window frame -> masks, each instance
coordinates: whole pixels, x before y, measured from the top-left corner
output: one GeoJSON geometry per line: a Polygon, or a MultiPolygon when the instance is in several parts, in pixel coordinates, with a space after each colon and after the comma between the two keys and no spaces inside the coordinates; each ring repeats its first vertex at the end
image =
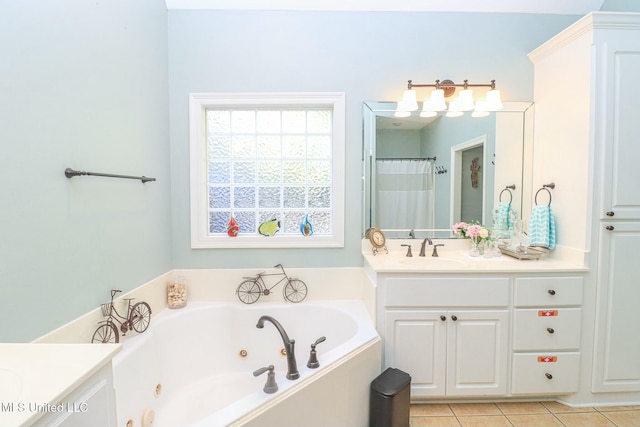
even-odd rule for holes
{"type": "Polygon", "coordinates": [[[345,94],[341,92],[302,92],[300,93],[193,93],[189,94],[190,160],[190,215],[191,247],[195,249],[200,248],[305,248],[344,247],[345,173],[345,94]],[[207,163],[206,109],[223,107],[271,107],[278,108],[301,107],[327,107],[333,110],[332,116],[331,181],[331,194],[332,235],[295,236],[277,235],[271,236],[252,235],[224,236],[213,236],[209,234],[207,163]]]}

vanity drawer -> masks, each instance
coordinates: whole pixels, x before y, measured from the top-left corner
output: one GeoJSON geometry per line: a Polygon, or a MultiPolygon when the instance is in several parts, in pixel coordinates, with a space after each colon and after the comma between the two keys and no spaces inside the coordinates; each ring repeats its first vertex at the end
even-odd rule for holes
{"type": "Polygon", "coordinates": [[[515,278],[514,305],[517,307],[548,307],[568,305],[582,305],[583,277],[539,277],[533,278],[529,278],[515,278]]]}
{"type": "Polygon", "coordinates": [[[498,307],[508,306],[510,297],[509,290],[509,278],[503,277],[484,278],[389,278],[386,282],[386,306],[407,307],[475,307],[483,306],[498,307]]]}
{"type": "Polygon", "coordinates": [[[514,354],[513,359],[512,394],[539,394],[552,395],[577,392],[578,388],[580,353],[576,352],[558,353],[546,353],[530,353],[514,354]]]}
{"type": "Polygon", "coordinates": [[[581,308],[560,308],[558,309],[516,309],[514,316],[514,350],[526,351],[537,350],[578,350],[580,345],[581,313],[581,308]]]}

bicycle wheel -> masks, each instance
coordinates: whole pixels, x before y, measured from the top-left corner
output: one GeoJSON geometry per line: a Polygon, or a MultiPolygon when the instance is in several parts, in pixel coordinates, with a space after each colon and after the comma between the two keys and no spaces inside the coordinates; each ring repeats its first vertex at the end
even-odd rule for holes
{"type": "Polygon", "coordinates": [[[104,323],[97,328],[93,335],[91,343],[119,343],[119,334],[116,327],[113,323],[104,323]]]}
{"type": "Polygon", "coordinates": [[[302,281],[298,279],[290,279],[288,283],[284,286],[283,292],[284,298],[289,301],[295,303],[299,302],[305,299],[307,295],[307,288],[306,284],[302,281]]]}
{"type": "Polygon", "coordinates": [[[255,302],[261,297],[262,291],[260,285],[254,280],[249,279],[242,282],[238,287],[236,291],[238,297],[243,303],[247,304],[251,304],[255,302]]]}
{"type": "Polygon", "coordinates": [[[148,327],[150,323],[151,311],[150,306],[145,302],[138,302],[132,307],[129,319],[129,322],[131,326],[136,332],[141,333],[145,331],[148,327]]]}

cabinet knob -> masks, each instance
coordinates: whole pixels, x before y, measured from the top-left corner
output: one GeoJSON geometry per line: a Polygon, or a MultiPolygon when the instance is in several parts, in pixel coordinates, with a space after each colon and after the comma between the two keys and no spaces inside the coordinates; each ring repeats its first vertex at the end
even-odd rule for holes
{"type": "Polygon", "coordinates": [[[441,315],[440,318],[441,321],[445,321],[446,319],[447,318],[443,315],[441,315]]]}
{"type": "Polygon", "coordinates": [[[612,211],[608,211],[607,213],[606,211],[606,215],[610,217],[612,217],[616,214],[612,211]]]}
{"type": "Polygon", "coordinates": [[[552,328],[547,328],[547,332],[550,334],[554,334],[555,330],[552,328]]]}
{"type": "Polygon", "coordinates": [[[556,291],[552,289],[549,289],[548,292],[550,295],[555,295],[556,293],[556,291]]]}
{"type": "Polygon", "coordinates": [[[457,321],[458,319],[456,315],[452,315],[451,318],[453,321],[457,321]]]}
{"type": "Polygon", "coordinates": [[[553,378],[552,374],[548,373],[545,373],[546,378],[550,380],[553,378]]]}
{"type": "Polygon", "coordinates": [[[608,225],[610,226],[606,226],[605,229],[609,231],[613,231],[614,230],[614,226],[608,225]]]}

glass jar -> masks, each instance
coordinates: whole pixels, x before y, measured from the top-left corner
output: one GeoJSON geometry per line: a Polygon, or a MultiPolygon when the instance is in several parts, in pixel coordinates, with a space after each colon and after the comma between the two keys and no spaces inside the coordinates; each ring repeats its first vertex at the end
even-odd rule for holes
{"type": "Polygon", "coordinates": [[[167,303],[168,307],[173,309],[177,308],[181,308],[186,306],[187,300],[187,283],[185,278],[181,276],[178,276],[171,279],[167,282],[167,303]]]}

